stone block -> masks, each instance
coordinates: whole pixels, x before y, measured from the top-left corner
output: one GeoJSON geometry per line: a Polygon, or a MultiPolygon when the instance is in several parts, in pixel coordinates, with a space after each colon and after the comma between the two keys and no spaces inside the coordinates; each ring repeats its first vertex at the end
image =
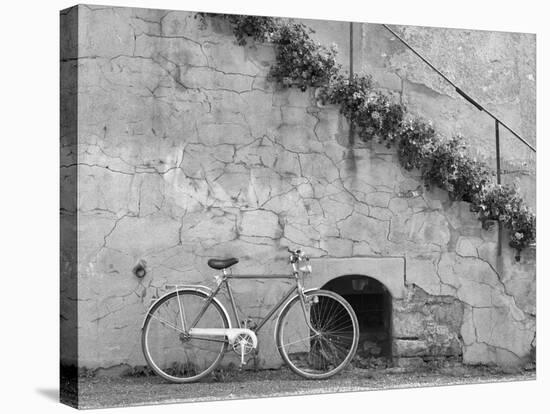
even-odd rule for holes
{"type": "Polygon", "coordinates": [[[394,366],[405,371],[396,371],[399,372],[403,372],[410,371],[425,367],[426,363],[422,358],[418,357],[395,357],[394,360],[394,366]]]}
{"type": "Polygon", "coordinates": [[[349,240],[337,238],[329,237],[321,240],[320,244],[320,248],[327,251],[330,256],[335,257],[348,257],[352,256],[353,242],[349,240]]]}
{"type": "Polygon", "coordinates": [[[531,345],[534,335],[534,319],[526,319],[522,321],[516,321],[510,317],[510,313],[506,309],[498,308],[475,308],[473,311],[473,322],[476,328],[477,336],[477,341],[512,353],[519,358],[523,358],[528,356],[531,350],[531,345]]]}
{"type": "Polygon", "coordinates": [[[464,352],[463,357],[464,363],[474,365],[480,364],[487,365],[497,365],[501,367],[519,367],[524,364],[523,360],[512,353],[504,349],[495,348],[483,343],[476,343],[464,347],[464,352]]]}
{"type": "MultiPolygon", "coordinates": [[[[397,216],[391,219],[390,240],[397,242],[409,241],[419,246],[424,246],[440,248],[446,246],[450,239],[450,231],[445,216],[438,212],[419,212],[409,217],[397,216]]],[[[421,210],[426,210],[423,206],[421,210]]]]}
{"type": "Polygon", "coordinates": [[[407,266],[406,275],[407,283],[412,283],[420,287],[429,294],[436,295],[441,294],[441,281],[437,273],[436,264],[439,259],[439,256],[427,256],[407,257],[406,266],[407,266]]]}
{"type": "Polygon", "coordinates": [[[408,199],[399,197],[395,197],[390,200],[388,208],[396,215],[399,215],[404,213],[409,209],[409,205],[407,200],[408,199]]]}
{"type": "Polygon", "coordinates": [[[241,233],[245,235],[256,236],[260,236],[272,238],[278,238],[281,234],[281,230],[278,219],[278,217],[274,212],[263,210],[255,210],[242,213],[242,220],[240,225],[241,233]]]}
{"type": "Polygon", "coordinates": [[[392,316],[393,333],[396,338],[407,337],[415,337],[417,338],[425,335],[426,316],[419,312],[413,312],[405,310],[396,312],[395,309],[392,316]]]}
{"type": "Polygon", "coordinates": [[[481,239],[468,237],[459,237],[457,241],[456,249],[456,253],[462,256],[469,256],[478,257],[478,253],[477,249],[483,242],[481,239]]]}
{"type": "Polygon", "coordinates": [[[131,12],[131,8],[119,8],[111,7],[100,10],[94,10],[84,7],[79,7],[79,20],[86,23],[79,25],[79,48],[78,52],[80,56],[95,56],[114,57],[120,55],[132,55],[135,40],[132,28],[128,23],[131,12]]]}
{"type": "Polygon", "coordinates": [[[354,241],[366,241],[370,243],[375,243],[379,246],[384,243],[388,229],[388,222],[375,219],[367,216],[357,214],[353,214],[337,224],[340,231],[341,237],[354,241]]]}
{"type": "Polygon", "coordinates": [[[365,200],[367,204],[371,205],[372,206],[386,208],[388,207],[389,202],[393,195],[393,193],[387,192],[374,192],[367,195],[365,200]]]}

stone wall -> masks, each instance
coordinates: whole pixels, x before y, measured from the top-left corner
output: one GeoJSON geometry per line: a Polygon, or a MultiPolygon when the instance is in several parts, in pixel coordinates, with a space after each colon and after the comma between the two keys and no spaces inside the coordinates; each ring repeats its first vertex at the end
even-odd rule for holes
{"type": "MultiPolygon", "coordinates": [[[[62,303],[78,303],[78,314],[62,315],[62,328],[75,316],[78,321],[78,366],[92,369],[145,364],[139,341],[141,324],[151,299],[162,293],[166,282],[214,284],[206,258],[232,255],[241,258],[235,270],[240,273],[282,273],[288,271],[286,247],[303,247],[314,259],[314,274],[307,284],[314,286],[350,272],[372,276],[391,288],[394,304],[394,355],[397,359],[455,355],[466,362],[519,366],[528,360],[535,335],[535,251],[525,251],[518,263],[505,243],[501,257],[496,254],[496,230],[484,231],[466,203],[450,201],[442,190],[425,191],[418,173],[401,169],[394,151],[375,144],[349,146],[346,123],[335,107],[317,107],[312,91],[279,90],[265,78],[274,57],[273,45],[237,46],[227,24],[215,19],[204,28],[192,13],[169,11],[80,5],[61,16],[78,19],[78,55],[62,60],[62,67],[78,68],[78,133],[69,128],[61,141],[62,182],[78,176],[76,200],[62,199],[62,222],[77,210],[77,249],[62,248],[62,281],[77,281],[78,297],[62,291],[62,303]],[[131,269],[141,261],[148,271],[143,280],[134,276],[131,269]]],[[[361,62],[390,90],[390,83],[408,104],[432,117],[447,130],[471,128],[478,122],[473,113],[471,125],[466,118],[471,109],[460,109],[460,117],[448,115],[455,98],[436,96],[430,101],[424,68],[404,58],[404,53],[381,33],[380,25],[361,25],[361,62]],[[385,58],[376,62],[368,57],[374,54],[385,58]],[[439,105],[441,98],[449,101],[444,108],[439,105]]],[[[515,56],[529,54],[529,63],[535,59],[530,36],[470,32],[476,36],[452,37],[469,59],[485,63],[470,47],[490,44],[494,53],[505,53],[499,73],[510,73],[518,81],[519,95],[499,76],[492,80],[485,99],[492,102],[501,95],[514,102],[510,110],[526,132],[534,135],[529,107],[535,103],[529,77],[515,63],[515,56]]],[[[287,287],[282,283],[240,281],[233,283],[241,314],[259,318],[287,287]]],[[[260,337],[262,366],[276,366],[281,363],[272,344],[272,323],[260,337]]],[[[348,27],[339,22],[326,27],[317,21],[318,36],[345,40],[348,27]]],[[[423,41],[446,31],[437,29],[403,28],[409,37],[423,41]]],[[[445,60],[447,43],[434,44],[431,52],[445,60]]],[[[462,79],[478,82],[472,73],[461,69],[462,79]]],[[[339,45],[344,60],[347,44],[339,45]]]]}
{"type": "MultiPolygon", "coordinates": [[[[510,126],[535,147],[536,131],[536,43],[534,34],[497,32],[406,26],[392,26],[402,37],[467,93],[510,126]]],[[[495,124],[493,119],[473,106],[456,93],[454,89],[381,25],[363,24],[357,29],[356,42],[359,46],[355,52],[357,71],[371,73],[380,86],[398,95],[410,111],[433,121],[437,129],[447,135],[462,134],[471,145],[473,155],[496,167],[495,152],[495,124]]],[[[535,154],[504,128],[500,127],[501,150],[503,183],[518,183],[523,194],[531,208],[535,209],[535,154]]]]}

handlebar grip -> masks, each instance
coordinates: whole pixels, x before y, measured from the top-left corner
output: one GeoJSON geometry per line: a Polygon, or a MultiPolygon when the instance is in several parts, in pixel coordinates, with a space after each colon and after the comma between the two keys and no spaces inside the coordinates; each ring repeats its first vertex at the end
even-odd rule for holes
{"type": "Polygon", "coordinates": [[[293,255],[301,256],[305,253],[300,249],[298,249],[294,251],[287,247],[287,251],[293,255]]]}

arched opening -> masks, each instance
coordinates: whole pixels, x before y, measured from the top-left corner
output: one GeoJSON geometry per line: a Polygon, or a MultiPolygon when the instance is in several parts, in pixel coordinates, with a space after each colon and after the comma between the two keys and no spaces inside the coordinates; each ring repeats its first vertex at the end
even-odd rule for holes
{"type": "Polygon", "coordinates": [[[323,286],[323,289],[334,291],[344,297],[350,304],[357,315],[360,331],[359,345],[357,351],[356,364],[365,368],[386,367],[390,362],[392,353],[391,348],[392,343],[391,324],[392,299],[389,291],[382,283],[373,278],[362,275],[346,275],[331,280],[323,286]]]}

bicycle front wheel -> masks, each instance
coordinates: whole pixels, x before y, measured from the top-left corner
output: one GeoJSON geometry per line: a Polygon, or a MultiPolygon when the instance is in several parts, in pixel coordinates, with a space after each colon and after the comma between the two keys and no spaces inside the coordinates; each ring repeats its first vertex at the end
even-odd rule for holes
{"type": "Polygon", "coordinates": [[[285,307],[281,313],[276,333],[277,344],[281,357],[295,373],[309,379],[323,379],[328,378],[340,372],[349,364],[356,352],[359,336],[359,328],[357,318],[352,308],[346,300],[334,292],[322,290],[316,290],[304,293],[305,301],[303,306],[299,295],[292,299],[285,307]]]}
{"type": "Polygon", "coordinates": [[[224,336],[214,337],[202,337],[190,335],[182,328],[184,322],[187,327],[203,312],[195,328],[229,328],[229,322],[227,316],[217,301],[212,301],[208,307],[204,310],[208,295],[200,291],[192,290],[182,290],[168,295],[157,302],[151,309],[146,318],[142,333],[142,349],[147,362],[154,372],[168,381],[179,383],[194,382],[210,373],[218,364],[222,358],[227,346],[227,342],[224,336]]]}

